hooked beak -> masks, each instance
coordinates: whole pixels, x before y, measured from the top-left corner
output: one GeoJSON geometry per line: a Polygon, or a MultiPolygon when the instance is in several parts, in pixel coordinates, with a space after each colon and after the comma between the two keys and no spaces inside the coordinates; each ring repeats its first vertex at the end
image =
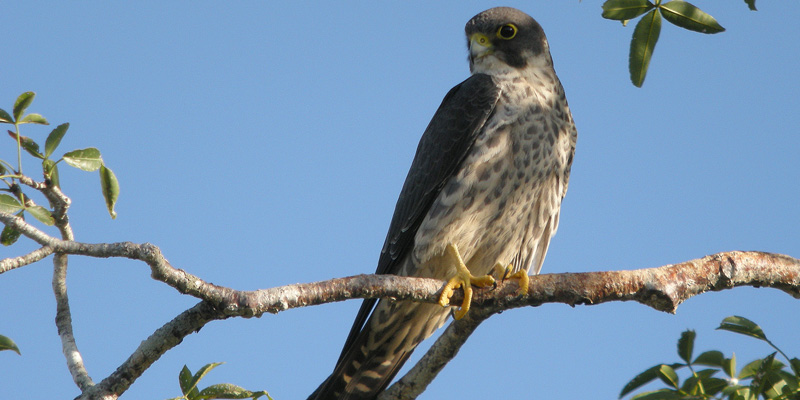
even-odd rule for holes
{"type": "Polygon", "coordinates": [[[494,48],[491,42],[487,36],[481,33],[475,33],[470,36],[469,45],[470,57],[473,59],[477,59],[492,54],[494,48]]]}

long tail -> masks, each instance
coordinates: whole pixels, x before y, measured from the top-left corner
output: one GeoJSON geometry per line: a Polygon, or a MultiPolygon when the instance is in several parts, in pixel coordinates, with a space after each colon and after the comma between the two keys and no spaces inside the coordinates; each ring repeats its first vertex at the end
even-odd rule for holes
{"type": "Polygon", "coordinates": [[[388,300],[380,300],[365,326],[349,347],[345,349],[333,372],[308,399],[311,400],[374,400],[388,385],[419,343],[444,324],[450,312],[450,308],[445,308],[436,304],[418,303],[407,301],[400,302],[388,300]]]}

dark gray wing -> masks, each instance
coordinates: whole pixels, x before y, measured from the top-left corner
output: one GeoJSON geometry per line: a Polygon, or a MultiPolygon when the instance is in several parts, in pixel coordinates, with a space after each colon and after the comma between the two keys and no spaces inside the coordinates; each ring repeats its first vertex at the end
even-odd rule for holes
{"type": "MultiPolygon", "coordinates": [[[[500,94],[500,89],[488,74],[475,74],[450,90],[445,97],[422,136],[413,161],[399,197],[384,245],[378,263],[376,274],[390,274],[395,273],[404,256],[413,248],[414,240],[417,230],[432,204],[447,181],[454,176],[473,145],[483,126],[493,111],[500,94]]],[[[375,299],[368,299],[363,302],[341,354],[344,355],[355,340],[367,319],[376,301],[375,299]]]]}

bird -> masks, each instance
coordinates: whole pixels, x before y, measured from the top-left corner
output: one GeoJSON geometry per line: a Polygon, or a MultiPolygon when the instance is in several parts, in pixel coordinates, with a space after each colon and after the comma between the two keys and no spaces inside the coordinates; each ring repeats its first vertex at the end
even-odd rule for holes
{"type": "Polygon", "coordinates": [[[547,39],[539,23],[522,11],[507,7],[496,7],[477,14],[465,26],[469,64],[471,75],[448,92],[422,135],[409,171],[400,193],[375,273],[439,279],[447,282],[438,304],[384,299],[366,299],[362,304],[332,374],[310,395],[309,400],[374,400],[388,385],[419,343],[443,325],[452,313],[458,319],[468,315],[472,286],[490,286],[499,278],[519,278],[521,292],[527,292],[528,274],[540,273],[551,238],[558,228],[561,204],[567,190],[577,137],[577,131],[561,83],[556,75],[547,39]],[[464,301],[460,306],[448,304],[452,292],[459,287],[465,291],[464,301]]]}

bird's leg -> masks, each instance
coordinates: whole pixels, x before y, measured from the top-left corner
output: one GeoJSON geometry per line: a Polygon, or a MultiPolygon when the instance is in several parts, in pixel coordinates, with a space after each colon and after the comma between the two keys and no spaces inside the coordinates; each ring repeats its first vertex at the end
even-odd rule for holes
{"type": "Polygon", "coordinates": [[[494,275],[500,277],[501,282],[507,279],[517,279],[519,287],[517,295],[522,295],[527,294],[529,286],[530,279],[526,271],[523,269],[514,272],[513,264],[504,267],[502,263],[498,262],[494,268],[494,275]]]}
{"type": "Polygon", "coordinates": [[[460,309],[455,311],[454,316],[457,320],[463,318],[469,310],[472,297],[472,290],[471,286],[482,287],[493,286],[496,282],[494,278],[490,275],[478,277],[473,276],[463,261],[461,256],[456,246],[452,243],[447,245],[445,255],[450,263],[456,267],[457,271],[456,275],[450,279],[445,286],[439,299],[440,306],[446,307],[450,305],[450,298],[456,288],[463,287],[464,293],[464,299],[460,309]]]}

